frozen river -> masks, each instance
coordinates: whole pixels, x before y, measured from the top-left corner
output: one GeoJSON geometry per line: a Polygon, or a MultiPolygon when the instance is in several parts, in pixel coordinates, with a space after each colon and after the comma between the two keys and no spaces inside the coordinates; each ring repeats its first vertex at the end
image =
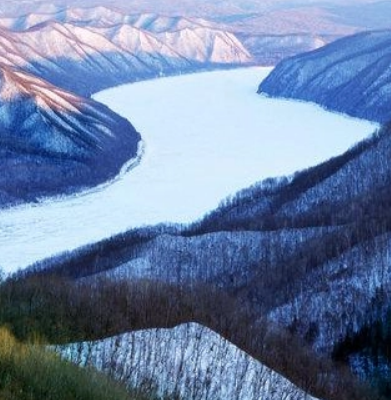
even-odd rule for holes
{"type": "Polygon", "coordinates": [[[201,217],[227,196],[266,177],[290,174],[297,170],[313,165],[340,153],[375,130],[376,125],[363,121],[328,112],[314,105],[291,101],[270,99],[256,94],[258,84],[271,70],[264,68],[237,69],[158,79],[119,87],[99,93],[94,97],[130,120],[140,132],[144,141],[144,154],[140,165],[110,184],[81,195],[42,201],[38,204],[23,206],[0,212],[0,265],[6,272],[22,268],[36,261],[66,250],[71,250],[88,243],[100,240],[133,227],[164,222],[189,222],[201,217]]]}

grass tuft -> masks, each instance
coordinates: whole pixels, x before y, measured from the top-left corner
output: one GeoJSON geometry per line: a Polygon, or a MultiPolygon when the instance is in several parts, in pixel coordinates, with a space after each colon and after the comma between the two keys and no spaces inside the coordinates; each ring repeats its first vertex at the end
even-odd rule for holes
{"type": "Polygon", "coordinates": [[[128,392],[124,386],[91,369],[83,369],[61,359],[56,355],[46,350],[38,344],[24,344],[16,340],[6,328],[0,328],[0,400],[122,400],[143,400],[147,398],[128,392]]]}

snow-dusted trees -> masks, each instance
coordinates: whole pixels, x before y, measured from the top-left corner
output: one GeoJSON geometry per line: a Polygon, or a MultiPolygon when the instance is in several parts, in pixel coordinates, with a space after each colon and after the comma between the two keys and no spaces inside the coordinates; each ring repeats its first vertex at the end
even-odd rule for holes
{"type": "Polygon", "coordinates": [[[55,347],[63,357],[83,366],[94,366],[112,376],[125,382],[131,387],[142,387],[145,392],[147,384],[152,392],[157,392],[162,398],[166,397],[171,399],[179,394],[179,398],[197,400],[217,399],[226,400],[256,400],[262,398],[273,400],[287,399],[292,400],[312,400],[311,396],[251,357],[208,328],[193,323],[179,326],[173,329],[153,329],[128,333],[101,341],[80,343],[55,347]]]}

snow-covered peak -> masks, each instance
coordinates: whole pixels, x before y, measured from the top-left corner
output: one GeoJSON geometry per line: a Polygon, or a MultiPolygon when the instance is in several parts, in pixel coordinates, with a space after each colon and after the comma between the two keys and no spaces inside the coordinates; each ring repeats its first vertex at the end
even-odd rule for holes
{"type": "Polygon", "coordinates": [[[91,7],[55,7],[46,7],[42,8],[38,7],[34,12],[29,13],[12,17],[10,16],[4,16],[0,18],[0,25],[7,28],[20,31],[29,29],[45,22],[51,21],[77,23],[82,25],[86,23],[93,23],[98,26],[110,24],[115,24],[123,22],[125,16],[119,12],[103,6],[91,7]]]}
{"type": "Polygon", "coordinates": [[[31,46],[36,52],[49,59],[58,57],[67,58],[82,58],[94,53],[119,53],[120,49],[104,36],[90,29],[67,23],[61,23],[50,21],[42,26],[30,30],[26,32],[22,32],[16,35],[22,42],[31,46]]]}
{"type": "Polygon", "coordinates": [[[188,323],[169,329],[152,329],[133,332],[94,342],[76,343],[55,348],[65,358],[83,366],[93,366],[133,387],[156,389],[160,397],[172,398],[177,394],[184,399],[199,400],[203,399],[226,400],[257,400],[261,399],[276,400],[286,399],[293,400],[316,400],[278,374],[257,361],[210,329],[195,323],[188,323]]]}
{"type": "Polygon", "coordinates": [[[20,31],[29,29],[39,24],[50,21],[66,22],[83,26],[106,27],[121,24],[131,24],[137,28],[147,30],[154,33],[159,33],[165,31],[169,31],[178,30],[197,25],[207,27],[218,27],[218,25],[204,19],[198,18],[191,18],[180,16],[168,16],[152,13],[139,13],[129,14],[119,10],[105,6],[85,7],[75,7],[69,6],[64,8],[56,7],[49,9],[40,10],[39,8],[33,12],[13,17],[9,16],[0,16],[0,26],[20,31]]]}
{"type": "Polygon", "coordinates": [[[98,6],[94,7],[81,7],[75,8],[69,7],[66,12],[66,20],[69,22],[88,22],[93,24],[102,25],[115,24],[122,23],[125,17],[122,13],[118,11],[105,6],[98,6]]]}
{"type": "Polygon", "coordinates": [[[141,57],[146,54],[152,54],[156,56],[160,55],[169,59],[180,59],[183,57],[179,53],[155,36],[144,30],[140,29],[128,24],[120,24],[107,28],[90,28],[90,30],[103,37],[109,39],[111,43],[127,53],[133,54],[141,57]]]}

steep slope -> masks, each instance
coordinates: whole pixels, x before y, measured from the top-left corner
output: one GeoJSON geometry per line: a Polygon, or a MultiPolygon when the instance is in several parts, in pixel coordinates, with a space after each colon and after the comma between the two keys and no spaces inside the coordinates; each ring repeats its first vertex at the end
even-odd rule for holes
{"type": "Polygon", "coordinates": [[[315,400],[284,378],[255,360],[211,330],[198,324],[191,323],[171,329],[155,329],[133,332],[95,342],[78,343],[57,347],[57,351],[65,358],[83,366],[93,366],[124,382],[129,386],[156,389],[160,398],[173,398],[177,396],[184,399],[247,400],[266,398],[272,400],[279,400],[287,398],[294,400],[304,399],[315,400]]]}
{"type": "Polygon", "coordinates": [[[354,245],[339,255],[326,261],[304,278],[302,292],[293,300],[288,301],[278,307],[269,314],[270,320],[289,329],[293,329],[302,336],[307,338],[316,350],[332,353],[335,346],[344,338],[350,337],[359,332],[363,327],[372,323],[384,310],[388,310],[391,299],[390,293],[391,283],[391,269],[389,251],[391,243],[391,236],[389,231],[373,238],[354,245]]]}
{"type": "Polygon", "coordinates": [[[130,123],[115,114],[99,103],[71,94],[29,74],[3,65],[0,69],[1,73],[0,82],[0,141],[2,145],[0,153],[0,164],[3,172],[0,179],[1,204],[35,199],[41,195],[54,194],[99,183],[117,174],[124,163],[136,155],[139,136],[130,123]]]}
{"type": "MultiPolygon", "coordinates": [[[[96,264],[96,271],[92,275],[87,261],[83,260],[86,267],[84,281],[92,284],[103,278],[120,282],[124,280],[143,279],[165,282],[178,285],[191,285],[195,283],[214,284],[219,287],[234,290],[250,284],[269,265],[277,266],[283,252],[286,258],[293,255],[309,242],[316,240],[321,240],[333,230],[326,228],[317,228],[313,229],[290,229],[273,232],[253,232],[249,231],[229,232],[219,232],[189,237],[166,233],[129,247],[131,255],[127,256],[117,267],[115,262],[107,269],[96,264]],[[172,264],[172,268],[166,267],[172,264]]],[[[72,276],[79,277],[84,265],[79,265],[73,269],[72,276]]],[[[61,271],[71,273],[71,269],[67,269],[62,266],[61,271]]],[[[60,272],[59,265],[57,271],[60,272]]]]}
{"type": "Polygon", "coordinates": [[[328,108],[355,116],[384,123],[391,120],[391,110],[389,106],[391,99],[391,74],[389,66],[391,58],[391,30],[380,31],[363,33],[337,41],[318,50],[283,61],[260,86],[259,92],[278,97],[294,98],[309,101],[313,101],[328,108]]]}
{"type": "MultiPolygon", "coordinates": [[[[273,286],[264,287],[265,274],[261,274],[241,290],[244,295],[263,288],[264,293],[257,296],[259,302],[268,304],[270,315],[274,320],[304,336],[313,329],[310,341],[316,348],[329,352],[339,339],[352,332],[356,332],[372,318],[371,314],[374,308],[386,307],[389,300],[389,289],[391,281],[391,267],[388,249],[390,226],[389,206],[391,201],[389,186],[391,179],[391,130],[385,127],[381,133],[344,154],[321,165],[299,173],[290,179],[263,182],[239,194],[237,198],[209,216],[192,230],[191,235],[212,231],[241,230],[277,230],[290,228],[321,227],[336,228],[318,240],[306,242],[293,253],[272,263],[267,262],[274,272],[275,283],[282,291],[273,296],[273,286]]],[[[274,245],[274,251],[278,254],[285,251],[280,244],[274,245]]]]}

